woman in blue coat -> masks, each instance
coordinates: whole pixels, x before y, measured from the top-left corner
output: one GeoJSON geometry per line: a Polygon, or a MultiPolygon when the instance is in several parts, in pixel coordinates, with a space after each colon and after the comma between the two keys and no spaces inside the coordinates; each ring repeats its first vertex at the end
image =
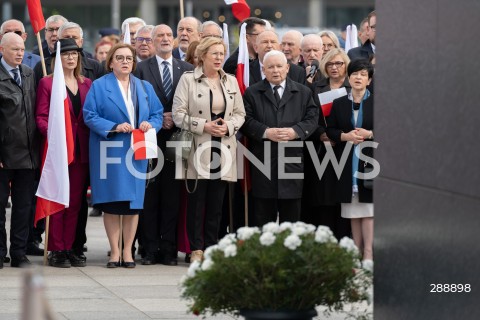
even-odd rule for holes
{"type": "Polygon", "coordinates": [[[131,74],[136,65],[135,49],[127,44],[118,44],[111,49],[107,57],[106,66],[111,72],[93,82],[91,89],[87,96],[83,111],[85,123],[91,130],[89,146],[90,150],[90,170],[92,193],[92,201],[95,207],[105,212],[104,222],[111,249],[111,255],[106,267],[113,268],[120,266],[121,253],[119,247],[120,225],[120,216],[123,216],[123,266],[134,269],[135,265],[131,249],[138,223],[138,215],[143,207],[145,188],[145,180],[144,176],[147,170],[148,160],[136,160],[132,158],[131,144],[132,130],[139,129],[146,132],[153,127],[158,132],[162,126],[163,115],[163,107],[150,84],[135,77],[131,74]]]}

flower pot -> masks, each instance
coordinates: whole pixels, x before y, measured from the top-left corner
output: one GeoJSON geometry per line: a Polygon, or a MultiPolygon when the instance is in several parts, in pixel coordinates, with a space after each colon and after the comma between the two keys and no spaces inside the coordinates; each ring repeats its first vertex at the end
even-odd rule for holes
{"type": "Polygon", "coordinates": [[[314,308],[310,310],[298,310],[300,311],[292,310],[278,310],[274,311],[270,310],[240,310],[240,314],[247,320],[310,320],[318,314],[314,308]]]}

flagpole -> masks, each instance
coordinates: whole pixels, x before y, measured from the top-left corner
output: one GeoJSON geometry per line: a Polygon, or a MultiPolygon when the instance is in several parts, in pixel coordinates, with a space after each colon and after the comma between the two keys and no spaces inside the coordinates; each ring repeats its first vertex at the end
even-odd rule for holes
{"type": "Polygon", "coordinates": [[[245,222],[245,226],[247,226],[247,228],[249,224],[248,217],[248,187],[246,171],[247,169],[247,164],[245,160],[244,163],[244,206],[245,222]]]}
{"type": "Polygon", "coordinates": [[[36,35],[37,37],[37,41],[40,54],[41,58],[41,62],[43,74],[43,76],[47,76],[46,68],[44,58],[43,49],[41,43],[40,33],[39,31],[36,35]]]}
{"type": "Polygon", "coordinates": [[[180,16],[182,20],[184,17],[184,2],[183,0],[179,0],[180,8],[180,16]]]}
{"type": "MultiPolygon", "coordinates": [[[[45,234],[44,249],[43,262],[44,266],[47,266],[48,262],[47,256],[48,252],[48,248],[49,232],[49,224],[50,216],[47,216],[45,222],[45,234]]],[[[40,52],[42,51],[40,48],[40,52]]]]}

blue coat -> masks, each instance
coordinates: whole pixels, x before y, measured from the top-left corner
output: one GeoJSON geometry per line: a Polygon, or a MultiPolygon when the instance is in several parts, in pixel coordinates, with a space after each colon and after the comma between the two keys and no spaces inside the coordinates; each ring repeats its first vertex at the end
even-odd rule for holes
{"type": "MultiPolygon", "coordinates": [[[[130,209],[142,209],[144,198],[146,181],[141,178],[136,178],[127,168],[126,156],[131,146],[131,133],[116,133],[107,138],[109,131],[117,124],[129,122],[128,113],[116,78],[112,72],[94,81],[88,94],[84,105],[83,114],[85,123],[91,130],[89,143],[90,157],[90,172],[93,204],[120,201],[130,201],[130,209]],[[102,151],[106,152],[105,163],[101,164],[101,155],[102,151]],[[111,142],[113,145],[104,145],[105,142],[111,142]]],[[[138,124],[147,120],[157,132],[162,128],[163,117],[163,107],[154,91],[153,87],[147,82],[130,75],[134,80],[138,99],[138,124]]],[[[133,164],[133,168],[140,174],[146,174],[148,160],[134,160],[131,153],[128,160],[133,164]]]]}

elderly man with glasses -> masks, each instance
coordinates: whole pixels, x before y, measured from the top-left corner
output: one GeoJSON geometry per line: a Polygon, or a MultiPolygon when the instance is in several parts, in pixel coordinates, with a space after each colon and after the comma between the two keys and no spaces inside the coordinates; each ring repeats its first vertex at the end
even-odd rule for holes
{"type": "MultiPolygon", "coordinates": [[[[14,19],[9,20],[5,20],[0,27],[0,41],[4,34],[12,32],[20,36],[25,42],[27,38],[27,34],[25,31],[25,27],[21,21],[14,19]]],[[[28,66],[33,69],[36,64],[40,61],[40,56],[33,54],[29,52],[25,51],[24,56],[22,63],[28,66]]]]}
{"type": "Polygon", "coordinates": [[[134,41],[135,41],[135,45],[136,55],[137,62],[140,62],[154,56],[155,50],[153,43],[152,34],[154,27],[153,25],[146,25],[137,30],[134,41]]]}
{"type": "MultiPolygon", "coordinates": [[[[58,38],[58,31],[61,26],[69,20],[60,15],[53,15],[46,19],[45,26],[45,38],[42,44],[42,48],[44,57],[50,57],[50,55],[54,50],[54,46],[58,38]]],[[[40,55],[39,48],[34,48],[33,53],[39,55],[40,55]]]]}

